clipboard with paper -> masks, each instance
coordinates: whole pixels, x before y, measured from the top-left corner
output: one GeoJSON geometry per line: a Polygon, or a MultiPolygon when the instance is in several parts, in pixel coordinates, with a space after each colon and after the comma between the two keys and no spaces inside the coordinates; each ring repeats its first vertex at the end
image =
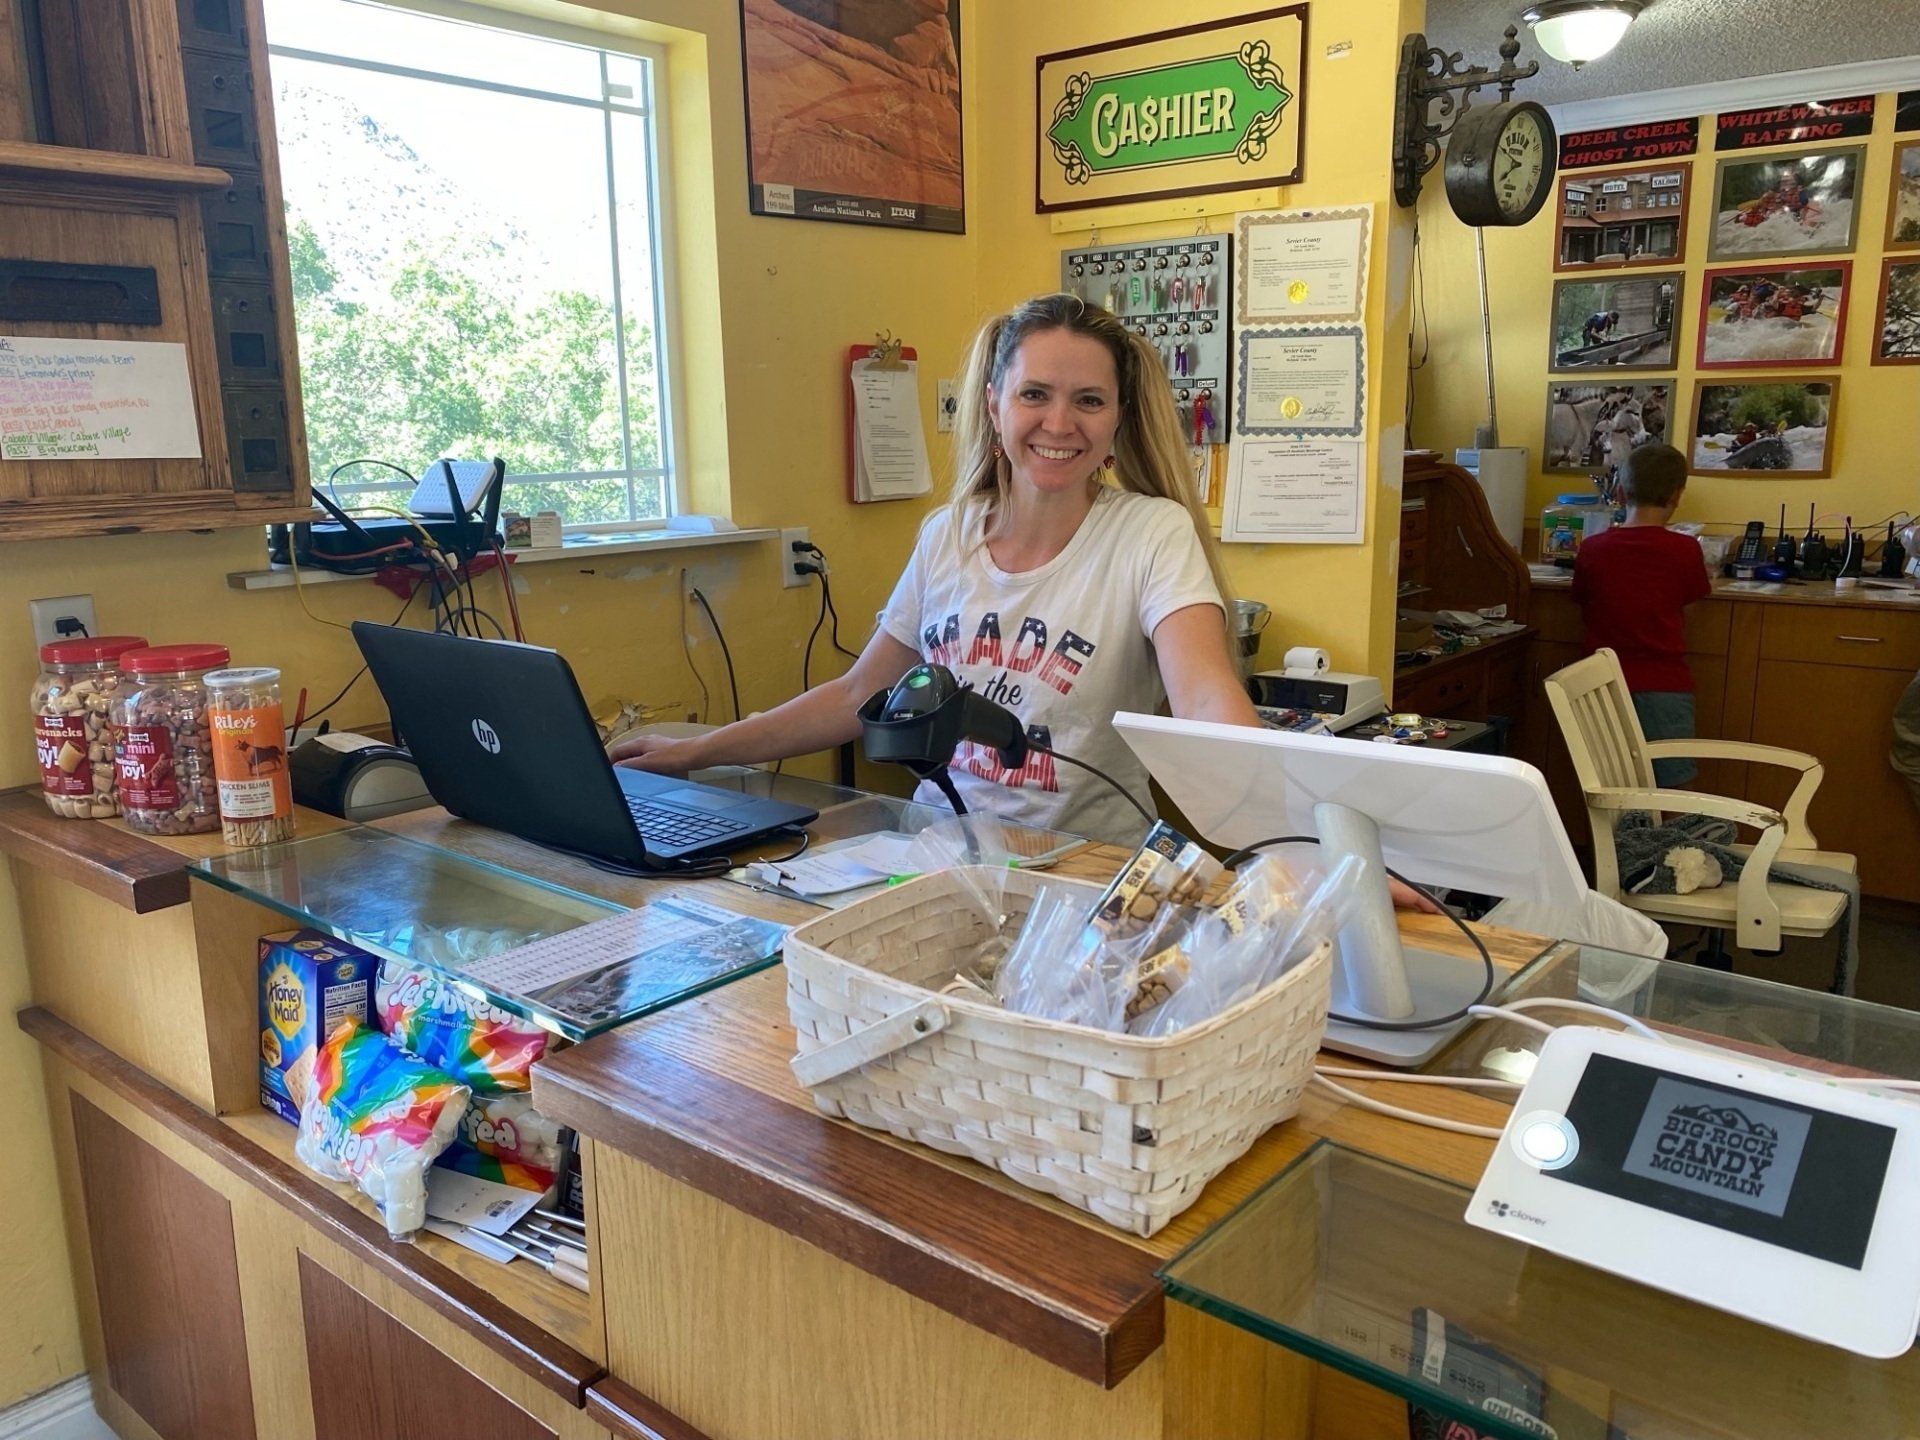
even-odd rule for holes
{"type": "Polygon", "coordinates": [[[912,498],[931,492],[931,470],[919,400],[916,351],[882,334],[873,343],[850,346],[847,356],[848,499],[856,503],[912,498]]]}

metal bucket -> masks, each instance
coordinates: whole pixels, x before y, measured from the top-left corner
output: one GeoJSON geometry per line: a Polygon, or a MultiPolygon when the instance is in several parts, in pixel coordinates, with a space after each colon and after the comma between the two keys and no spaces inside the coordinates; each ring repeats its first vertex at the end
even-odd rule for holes
{"type": "Polygon", "coordinates": [[[1271,619],[1271,611],[1267,605],[1255,600],[1239,599],[1234,602],[1234,634],[1239,653],[1244,657],[1252,657],[1258,652],[1261,634],[1271,619]]]}

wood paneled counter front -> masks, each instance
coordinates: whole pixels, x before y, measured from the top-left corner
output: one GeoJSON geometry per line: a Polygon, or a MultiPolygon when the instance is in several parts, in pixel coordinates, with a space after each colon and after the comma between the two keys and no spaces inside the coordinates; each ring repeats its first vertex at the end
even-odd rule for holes
{"type": "MultiPolygon", "coordinates": [[[[1322,1135],[1468,1183],[1484,1164],[1486,1141],[1420,1129],[1310,1096],[1298,1120],[1272,1130],[1159,1237],[1131,1238],[975,1165],[820,1116],[787,1072],[794,1046],[778,967],[566,1051],[536,1070],[535,1101],[583,1134],[594,1290],[572,1292],[524,1263],[501,1268],[436,1236],[390,1243],[363,1195],[313,1178],[292,1159],[293,1129],[257,1107],[254,937],[289,925],[285,916],[185,875],[188,860],[220,849],[217,835],[159,844],[114,822],[48,822],[36,793],[0,794],[0,842],[18,885],[35,1004],[19,1020],[42,1044],[89,1364],[100,1411],[123,1437],[254,1434],[287,1440],[366,1435],[558,1437],[768,1437],[1285,1435],[1334,1440],[1403,1426],[1404,1402],[1166,1299],[1154,1271],[1322,1135]],[[145,1338],[166,1315],[188,1316],[155,1370],[145,1338]],[[423,1364],[437,1352],[430,1377],[367,1358],[402,1353],[423,1364]],[[427,1413],[408,1394],[423,1384],[446,1403],[427,1413]]],[[[614,877],[431,811],[394,820],[391,829],[630,905],[687,883],[614,877]]],[[[796,923],[818,910],[715,880],[699,882],[718,901],[796,923]]],[[[1488,930],[1495,960],[1516,968],[1547,942],[1488,930]]],[[[1497,1125],[1502,1106],[1449,1091],[1432,1108],[1497,1125]]],[[[1090,848],[1059,867],[1091,879],[1110,874],[1121,853],[1090,848]]],[[[1463,943],[1443,921],[1405,916],[1402,925],[1434,949],[1463,943]]],[[[303,836],[340,823],[301,811],[303,836]]]]}
{"type": "MultiPolygon", "coordinates": [[[[1322,1138],[1466,1186],[1484,1169],[1490,1141],[1416,1126],[1309,1093],[1297,1118],[1266,1133],[1159,1236],[1130,1237],[977,1165],[821,1116],[793,1079],[783,970],[769,968],[551,1057],[535,1069],[535,1103],[581,1132],[592,1291],[571,1290],[523,1262],[502,1268],[435,1235],[391,1242],[364,1195],[314,1178],[292,1158],[293,1129],[257,1107],[256,936],[288,926],[282,912],[195,878],[175,904],[168,871],[219,846],[208,836],[161,846],[110,821],[44,826],[37,795],[0,794],[0,849],[12,859],[35,1002],[19,1023],[41,1043],[95,1404],[123,1438],[468,1440],[895,1440],[898,1436],[1118,1440],[1370,1440],[1406,1432],[1406,1400],[1187,1304],[1169,1303],[1156,1272],[1322,1138]]],[[[1580,1334],[1604,1374],[1645,1373],[1635,1348],[1703,1324],[1713,1365],[1660,1395],[1689,1434],[1711,1427],[1740,1394],[1793,1390],[1774,1407],[1801,1434],[1850,1394],[1846,1377],[1788,1342],[1703,1311],[1672,1314],[1635,1292],[1645,1320],[1615,1325],[1608,1310],[1580,1334]]],[[[820,913],[811,906],[718,881],[654,881],[610,875],[430,810],[391,822],[400,833],[634,906],[690,885],[722,904],[795,923],[820,913]]],[[[1507,1108],[1480,1093],[1360,1083],[1385,1099],[1457,1120],[1498,1127],[1507,1108]]],[[[1911,1414],[1920,1368],[1873,1371],[1874,1414],[1911,1414]]],[[[1529,1284],[1581,1304],[1593,1272],[1532,1264],[1529,1284]]],[[[1483,929],[1494,962],[1510,970],[1537,956],[1548,941],[1483,929]]],[[[1402,931],[1425,948],[1459,951],[1466,942],[1441,918],[1401,916],[1402,931]]],[[[1067,856],[1058,868],[1091,879],[1110,874],[1121,852],[1095,846],[1067,856]]],[[[867,822],[876,800],[858,796],[817,826],[867,822]]],[[[337,824],[302,812],[303,835],[337,824]]],[[[1579,1378],[1555,1375],[1560,1391],[1580,1397],[1579,1378]]]]}
{"type": "MultiPolygon", "coordinates": [[[[1766,586],[1718,580],[1711,596],[1686,611],[1687,659],[1696,683],[1696,725],[1700,737],[1750,741],[1812,753],[1826,769],[1808,819],[1823,849],[1857,854],[1864,894],[1920,903],[1920,816],[1888,764],[1893,706],[1920,669],[1920,595],[1864,586],[1837,592],[1831,583],[1766,586]]],[[[1583,623],[1566,577],[1535,581],[1530,620],[1536,630],[1520,722],[1514,729],[1509,751],[1544,771],[1570,835],[1583,844],[1588,833],[1580,792],[1544,693],[1544,678],[1580,657],[1583,623]]],[[[1705,762],[1695,787],[1776,807],[1785,803],[1792,777],[1777,768],[1705,762]]]]}

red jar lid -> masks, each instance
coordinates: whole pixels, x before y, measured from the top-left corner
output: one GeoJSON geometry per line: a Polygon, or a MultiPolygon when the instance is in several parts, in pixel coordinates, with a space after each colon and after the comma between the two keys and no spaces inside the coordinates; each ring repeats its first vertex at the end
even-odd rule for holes
{"type": "Polygon", "coordinates": [[[100,636],[56,641],[43,645],[39,650],[40,659],[45,663],[68,665],[94,663],[112,660],[129,651],[145,648],[148,643],[144,637],[128,636],[100,636]]]}
{"type": "Polygon", "coordinates": [[[230,655],[227,647],[211,644],[184,644],[133,650],[118,657],[121,669],[134,674],[168,673],[211,669],[229,664],[230,655]]]}

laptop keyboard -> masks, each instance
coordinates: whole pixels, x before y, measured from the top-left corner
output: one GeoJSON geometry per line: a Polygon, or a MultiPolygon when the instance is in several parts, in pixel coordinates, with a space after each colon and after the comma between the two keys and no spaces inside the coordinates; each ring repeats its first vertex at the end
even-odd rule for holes
{"type": "Polygon", "coordinates": [[[691,848],[727,836],[744,833],[748,828],[738,821],[652,803],[629,794],[626,799],[629,810],[648,844],[661,848],[691,848]]]}

